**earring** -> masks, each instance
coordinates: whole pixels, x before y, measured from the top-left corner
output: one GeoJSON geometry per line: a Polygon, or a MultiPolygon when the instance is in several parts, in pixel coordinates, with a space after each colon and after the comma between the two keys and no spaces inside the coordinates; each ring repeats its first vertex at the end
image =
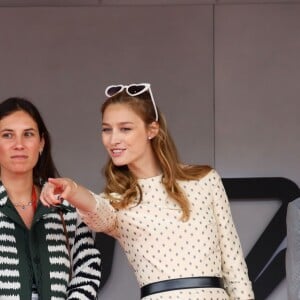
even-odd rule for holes
{"type": "Polygon", "coordinates": [[[150,136],[148,136],[148,140],[151,140],[153,138],[150,136]]]}
{"type": "Polygon", "coordinates": [[[42,155],[43,149],[40,149],[39,152],[40,157],[42,155]]]}

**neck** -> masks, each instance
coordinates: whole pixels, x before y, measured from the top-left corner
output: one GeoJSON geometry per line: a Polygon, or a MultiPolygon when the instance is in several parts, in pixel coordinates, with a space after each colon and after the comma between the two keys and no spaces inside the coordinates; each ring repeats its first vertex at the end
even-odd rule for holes
{"type": "Polygon", "coordinates": [[[145,169],[144,165],[143,167],[139,167],[135,165],[133,166],[128,166],[128,167],[132,173],[136,176],[136,178],[140,179],[153,177],[161,174],[162,173],[161,168],[157,165],[159,164],[146,164],[147,167],[145,169]]]}
{"type": "Polygon", "coordinates": [[[1,174],[1,180],[7,191],[11,196],[20,196],[25,194],[23,193],[31,193],[33,184],[33,181],[32,174],[24,176],[15,176],[17,175],[11,176],[1,174]]]}

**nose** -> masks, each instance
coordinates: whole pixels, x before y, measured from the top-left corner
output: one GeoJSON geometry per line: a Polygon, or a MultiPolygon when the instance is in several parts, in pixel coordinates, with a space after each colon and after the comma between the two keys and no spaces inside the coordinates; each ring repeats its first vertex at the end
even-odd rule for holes
{"type": "Polygon", "coordinates": [[[17,149],[23,149],[24,147],[23,139],[22,136],[16,136],[15,141],[14,148],[17,149]]]}
{"type": "Polygon", "coordinates": [[[119,134],[117,133],[119,132],[113,131],[110,137],[110,144],[112,145],[116,145],[120,143],[121,142],[121,138],[119,134]]]}

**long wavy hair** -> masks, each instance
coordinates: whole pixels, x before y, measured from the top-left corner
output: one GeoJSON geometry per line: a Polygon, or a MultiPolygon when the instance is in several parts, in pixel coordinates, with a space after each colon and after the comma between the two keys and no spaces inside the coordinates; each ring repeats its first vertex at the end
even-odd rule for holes
{"type": "Polygon", "coordinates": [[[59,174],[54,164],[51,153],[51,140],[50,135],[42,118],[41,115],[35,105],[28,100],[24,98],[12,97],[7,99],[0,103],[0,120],[18,111],[23,111],[29,115],[36,122],[39,132],[40,138],[44,138],[45,144],[42,153],[41,153],[37,162],[33,169],[33,181],[35,185],[41,187],[44,182],[46,182],[49,177],[58,177],[59,174]]]}
{"type": "MultiPolygon", "coordinates": [[[[189,165],[183,165],[180,161],[177,149],[171,136],[167,128],[167,124],[164,115],[158,110],[158,115],[159,131],[157,135],[150,140],[153,151],[158,161],[163,174],[162,181],[166,189],[168,195],[181,207],[182,213],[181,221],[188,221],[190,214],[190,205],[187,197],[181,188],[177,181],[180,180],[195,180],[203,177],[211,170],[211,166],[189,165]]],[[[132,204],[141,203],[143,194],[137,179],[127,166],[118,166],[114,165],[110,157],[104,168],[104,172],[106,179],[106,183],[104,191],[115,209],[123,209],[132,204]]],[[[155,121],[155,111],[148,91],[138,96],[130,96],[124,91],[106,99],[101,108],[102,117],[108,106],[116,104],[123,104],[129,106],[144,122],[146,127],[155,121]]]]}

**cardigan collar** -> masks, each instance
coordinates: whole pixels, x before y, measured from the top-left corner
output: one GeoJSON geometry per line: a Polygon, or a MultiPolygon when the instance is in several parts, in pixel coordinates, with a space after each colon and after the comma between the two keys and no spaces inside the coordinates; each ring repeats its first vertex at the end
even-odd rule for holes
{"type": "MultiPolygon", "coordinates": [[[[2,182],[0,180],[0,212],[4,213],[4,214],[12,219],[16,222],[23,226],[24,226],[23,222],[20,217],[17,211],[12,203],[9,199],[7,192],[2,182]]],[[[71,211],[75,210],[74,209],[65,199],[62,204],[57,206],[49,207],[44,206],[39,200],[38,202],[37,209],[35,215],[34,214],[33,224],[40,219],[45,215],[55,212],[57,212],[60,210],[64,212],[71,211]]]]}

